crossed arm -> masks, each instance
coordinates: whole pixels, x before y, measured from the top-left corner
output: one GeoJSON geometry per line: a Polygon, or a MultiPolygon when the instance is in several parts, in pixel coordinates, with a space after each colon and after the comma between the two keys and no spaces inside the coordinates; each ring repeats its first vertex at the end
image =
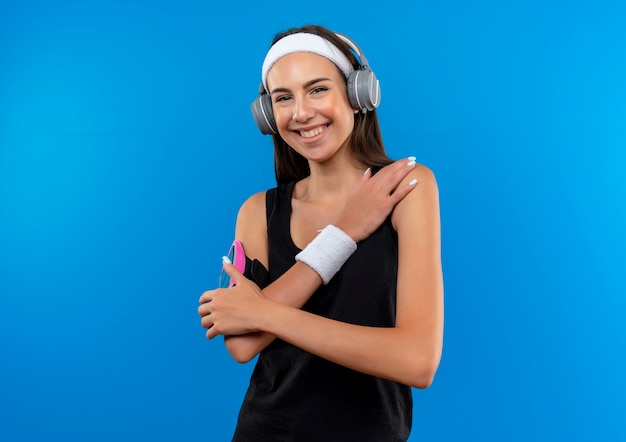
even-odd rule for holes
{"type": "MultiPolygon", "coordinates": [[[[233,266],[225,265],[225,269],[238,284],[233,288],[208,291],[202,295],[199,311],[209,339],[221,334],[225,337],[228,350],[239,361],[249,360],[277,337],[305,350],[346,367],[420,388],[429,387],[440,361],[443,332],[443,289],[440,248],[439,206],[436,181],[430,170],[420,166],[411,171],[398,186],[399,190],[410,179],[415,178],[420,182],[416,189],[397,195],[392,220],[398,234],[399,251],[396,326],[391,328],[370,327],[348,324],[312,314],[299,309],[321,284],[319,276],[305,264],[298,262],[281,277],[262,291],[253,283],[241,275],[233,266]]],[[[238,218],[236,235],[251,254],[267,266],[267,235],[264,223],[259,223],[259,216],[265,217],[264,194],[257,194],[244,204],[238,218]]],[[[371,189],[362,193],[368,198],[351,206],[354,212],[341,218],[336,224],[358,241],[368,236],[380,223],[364,220],[362,211],[372,200],[371,189]]],[[[369,215],[373,211],[368,207],[366,211],[369,215]]]]}

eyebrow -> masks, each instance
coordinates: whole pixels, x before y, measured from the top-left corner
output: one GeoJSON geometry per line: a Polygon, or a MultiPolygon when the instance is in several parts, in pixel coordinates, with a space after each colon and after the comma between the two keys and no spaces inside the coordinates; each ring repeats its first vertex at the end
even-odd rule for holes
{"type": "MultiPolygon", "coordinates": [[[[322,77],[320,78],[316,78],[311,80],[307,82],[303,85],[303,89],[305,89],[309,87],[318,82],[330,80],[329,78],[322,77]]],[[[273,89],[270,93],[270,95],[272,95],[276,93],[290,92],[290,90],[286,88],[275,88],[277,89],[273,89]]]]}

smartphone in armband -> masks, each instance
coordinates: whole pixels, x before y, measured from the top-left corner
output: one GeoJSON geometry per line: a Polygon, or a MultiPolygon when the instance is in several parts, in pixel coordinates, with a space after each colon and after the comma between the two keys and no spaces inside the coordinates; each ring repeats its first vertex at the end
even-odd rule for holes
{"type": "MultiPolygon", "coordinates": [[[[230,248],[227,256],[239,271],[239,272],[243,274],[245,270],[246,260],[245,254],[241,242],[238,240],[234,240],[230,248]]],[[[219,283],[219,288],[229,288],[234,285],[234,281],[232,281],[229,275],[222,269],[220,274],[219,283]]]]}

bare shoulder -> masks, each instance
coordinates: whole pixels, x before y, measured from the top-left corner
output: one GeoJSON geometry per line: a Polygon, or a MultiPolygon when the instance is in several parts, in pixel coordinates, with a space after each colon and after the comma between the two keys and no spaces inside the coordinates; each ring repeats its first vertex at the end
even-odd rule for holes
{"type": "Polygon", "coordinates": [[[413,170],[409,174],[410,179],[417,179],[419,185],[423,185],[428,188],[431,188],[431,190],[436,190],[437,188],[436,178],[434,173],[431,169],[426,166],[421,164],[417,164],[413,170]]]}
{"type": "Polygon", "coordinates": [[[247,256],[253,259],[259,259],[267,268],[268,262],[267,227],[266,216],[265,192],[259,192],[252,195],[243,203],[238,212],[235,235],[241,242],[247,256]]]}
{"type": "Polygon", "coordinates": [[[420,219],[427,217],[439,217],[439,194],[437,181],[434,172],[425,165],[417,164],[405,179],[407,183],[412,180],[418,181],[415,188],[406,195],[403,200],[398,203],[393,212],[392,219],[394,226],[396,230],[405,224],[410,224],[414,225],[420,219]]]}
{"type": "Polygon", "coordinates": [[[243,203],[239,210],[238,219],[242,217],[246,218],[250,217],[257,218],[261,214],[265,217],[265,196],[266,192],[264,190],[263,192],[259,192],[252,195],[247,199],[243,203]]]}

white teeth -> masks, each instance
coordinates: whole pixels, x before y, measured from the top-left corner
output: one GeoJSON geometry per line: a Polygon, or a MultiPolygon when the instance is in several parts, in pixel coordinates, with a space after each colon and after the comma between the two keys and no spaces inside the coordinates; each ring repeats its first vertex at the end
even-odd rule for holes
{"type": "Polygon", "coordinates": [[[311,138],[320,134],[325,130],[326,126],[322,126],[309,131],[300,131],[300,135],[304,138],[311,138]]]}

